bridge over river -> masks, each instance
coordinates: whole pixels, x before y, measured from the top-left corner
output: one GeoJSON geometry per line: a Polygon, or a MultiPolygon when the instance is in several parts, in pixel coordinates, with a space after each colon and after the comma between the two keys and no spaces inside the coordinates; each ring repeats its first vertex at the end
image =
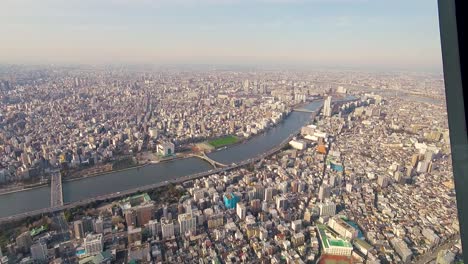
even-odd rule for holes
{"type": "Polygon", "coordinates": [[[178,183],[230,170],[256,162],[282,149],[300,131],[301,127],[308,124],[315,115],[319,112],[323,101],[315,101],[304,107],[314,110],[311,115],[293,111],[286,119],[264,133],[256,136],[242,144],[235,145],[226,149],[173,161],[163,162],[142,167],[104,174],[99,176],[72,181],[62,183],[62,176],[59,172],[52,175],[50,188],[44,187],[3,195],[0,200],[0,207],[5,209],[0,214],[0,222],[10,221],[41,214],[53,212],[86,204],[95,201],[100,201],[128,195],[138,191],[146,191],[163,186],[170,183],[178,183]],[[9,208],[8,204],[16,203],[21,205],[9,208]],[[204,162],[199,159],[206,161],[213,166],[209,166],[204,162]]]}

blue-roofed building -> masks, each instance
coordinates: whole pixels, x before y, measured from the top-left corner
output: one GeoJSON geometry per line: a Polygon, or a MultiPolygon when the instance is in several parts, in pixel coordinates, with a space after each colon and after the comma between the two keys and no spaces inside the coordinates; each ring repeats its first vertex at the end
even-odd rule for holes
{"type": "Polygon", "coordinates": [[[223,195],[223,198],[225,206],[228,209],[232,209],[236,208],[237,203],[239,200],[238,196],[237,198],[233,193],[228,193],[223,195]]]}
{"type": "Polygon", "coordinates": [[[333,163],[330,163],[330,166],[332,170],[339,172],[343,172],[343,166],[341,164],[335,163],[331,162],[333,163]]]}

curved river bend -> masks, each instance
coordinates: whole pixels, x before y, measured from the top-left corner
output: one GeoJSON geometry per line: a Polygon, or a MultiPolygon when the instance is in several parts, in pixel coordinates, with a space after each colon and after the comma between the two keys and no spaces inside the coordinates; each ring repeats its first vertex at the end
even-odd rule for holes
{"type": "MultiPolygon", "coordinates": [[[[64,202],[67,203],[101,195],[108,194],[146,185],[160,182],[209,170],[213,168],[206,162],[197,158],[186,158],[172,161],[149,165],[139,168],[130,169],[63,183],[64,202]]],[[[292,133],[297,132],[299,129],[310,121],[311,113],[297,112],[291,112],[291,114],[282,122],[273,128],[262,134],[255,136],[243,144],[236,145],[223,150],[210,153],[209,157],[222,163],[229,164],[252,158],[274,147],[280,143],[292,133]]],[[[0,217],[5,217],[21,213],[44,208],[49,207],[50,203],[50,186],[45,186],[39,188],[17,192],[0,196],[0,217]]],[[[302,108],[312,110],[316,110],[323,105],[323,101],[315,101],[302,108]]]]}

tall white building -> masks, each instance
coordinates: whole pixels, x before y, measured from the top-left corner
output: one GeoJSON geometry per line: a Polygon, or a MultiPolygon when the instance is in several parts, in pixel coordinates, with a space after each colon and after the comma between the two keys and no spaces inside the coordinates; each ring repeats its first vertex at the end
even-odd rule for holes
{"type": "Polygon", "coordinates": [[[328,117],[332,115],[332,106],[331,104],[332,98],[331,96],[327,96],[327,97],[324,102],[323,110],[323,114],[324,116],[328,116],[328,117]]]}
{"type": "Polygon", "coordinates": [[[240,219],[245,219],[247,211],[245,204],[241,203],[237,203],[236,208],[236,210],[237,214],[240,219]]]}
{"type": "Polygon", "coordinates": [[[103,251],[103,238],[102,234],[89,234],[85,237],[84,241],[84,245],[85,249],[87,255],[95,255],[103,251]]]}
{"type": "Polygon", "coordinates": [[[273,198],[273,193],[274,189],[271,187],[269,187],[265,189],[264,201],[271,201],[273,198]]]}
{"type": "Polygon", "coordinates": [[[191,231],[193,232],[196,231],[196,218],[191,214],[193,213],[184,213],[186,214],[181,214],[178,216],[178,220],[180,227],[180,231],[181,235],[184,235],[186,232],[191,231]]]}

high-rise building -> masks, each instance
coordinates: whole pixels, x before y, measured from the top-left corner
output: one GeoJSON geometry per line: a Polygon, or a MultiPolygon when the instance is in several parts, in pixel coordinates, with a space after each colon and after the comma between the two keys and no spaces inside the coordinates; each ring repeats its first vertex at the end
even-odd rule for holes
{"type": "Polygon", "coordinates": [[[276,208],[279,210],[285,210],[287,208],[288,204],[288,199],[286,197],[282,196],[278,196],[277,198],[276,196],[276,208]]]}
{"type": "Polygon", "coordinates": [[[80,220],[78,220],[74,222],[74,230],[75,238],[78,239],[83,239],[84,237],[84,233],[83,222],[80,220]]]}
{"type": "Polygon", "coordinates": [[[264,201],[271,201],[273,199],[273,195],[274,189],[271,187],[269,187],[265,189],[264,201]]]}
{"type": "Polygon", "coordinates": [[[30,248],[31,252],[31,256],[33,260],[40,262],[44,262],[47,258],[48,253],[47,246],[45,243],[38,242],[40,243],[33,244],[30,248]]]}
{"type": "Polygon", "coordinates": [[[330,187],[326,184],[322,184],[319,189],[319,197],[318,197],[320,201],[323,201],[329,197],[331,192],[330,187]]]}
{"type": "Polygon", "coordinates": [[[18,236],[16,239],[16,244],[19,249],[20,250],[25,253],[29,252],[30,248],[32,244],[32,239],[31,235],[29,231],[26,231],[18,236]]]}
{"type": "Polygon", "coordinates": [[[331,104],[332,98],[331,96],[327,96],[327,97],[324,102],[323,111],[323,115],[326,116],[330,117],[332,114],[332,106],[331,104]]]}
{"type": "Polygon", "coordinates": [[[84,241],[84,245],[85,249],[87,255],[95,255],[103,251],[103,238],[102,234],[89,234],[85,237],[84,241]]]}
{"type": "Polygon", "coordinates": [[[97,233],[103,233],[104,229],[103,220],[100,218],[98,218],[94,223],[94,232],[97,233]]]}
{"type": "Polygon", "coordinates": [[[150,220],[147,225],[148,225],[149,230],[150,230],[153,237],[155,237],[159,235],[160,232],[161,234],[161,223],[160,223],[156,220],[150,220]]]}
{"type": "Polygon", "coordinates": [[[247,92],[249,91],[249,81],[250,80],[246,79],[243,84],[244,91],[247,92]]]}
{"type": "Polygon", "coordinates": [[[238,217],[243,220],[244,219],[245,219],[247,211],[245,204],[241,203],[237,203],[236,212],[238,217]]]}
{"type": "Polygon", "coordinates": [[[162,237],[163,239],[170,238],[174,236],[174,225],[173,221],[170,221],[165,218],[161,218],[161,225],[162,237]]]}
{"type": "Polygon", "coordinates": [[[263,199],[265,194],[265,188],[260,184],[256,184],[254,188],[255,188],[255,197],[253,198],[258,199],[263,199]]]}
{"type": "Polygon", "coordinates": [[[194,232],[196,231],[196,218],[191,214],[193,213],[188,213],[184,214],[180,214],[178,217],[178,220],[180,228],[180,234],[183,235],[187,232],[189,231],[194,232]]]}
{"type": "Polygon", "coordinates": [[[154,205],[153,203],[149,203],[147,204],[143,204],[136,207],[133,209],[136,211],[136,215],[137,225],[138,226],[140,227],[146,225],[152,218],[153,220],[154,209],[154,205]]]}

